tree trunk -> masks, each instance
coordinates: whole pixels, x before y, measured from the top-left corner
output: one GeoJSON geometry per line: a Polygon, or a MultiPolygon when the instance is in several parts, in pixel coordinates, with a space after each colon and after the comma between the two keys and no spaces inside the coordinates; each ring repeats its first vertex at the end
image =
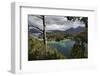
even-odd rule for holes
{"type": "Polygon", "coordinates": [[[47,47],[46,36],[46,29],[45,20],[45,16],[43,16],[43,40],[45,48],[45,53],[47,51],[47,47]]]}

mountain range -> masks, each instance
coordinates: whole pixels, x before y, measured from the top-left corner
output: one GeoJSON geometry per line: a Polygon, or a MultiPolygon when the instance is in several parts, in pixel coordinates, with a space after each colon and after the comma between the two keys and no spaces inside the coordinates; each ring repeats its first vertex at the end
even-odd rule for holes
{"type": "Polygon", "coordinates": [[[66,31],[56,30],[49,30],[49,32],[63,32],[74,33],[81,32],[86,28],[84,27],[78,26],[80,27],[74,28],[73,27],[65,30],[66,31]]]}
{"type": "MultiPolygon", "coordinates": [[[[86,28],[84,27],[78,26],[77,28],[73,28],[72,26],[71,28],[64,30],[66,31],[56,30],[49,30],[46,32],[63,32],[74,33],[81,32],[86,28]]],[[[27,30],[31,33],[41,33],[42,31],[40,28],[32,26],[33,25],[29,25],[29,30],[27,30]]]]}
{"type": "Polygon", "coordinates": [[[84,27],[80,27],[80,26],[76,28],[71,28],[67,30],[65,31],[69,33],[74,33],[81,32],[86,28],[84,27]]]}

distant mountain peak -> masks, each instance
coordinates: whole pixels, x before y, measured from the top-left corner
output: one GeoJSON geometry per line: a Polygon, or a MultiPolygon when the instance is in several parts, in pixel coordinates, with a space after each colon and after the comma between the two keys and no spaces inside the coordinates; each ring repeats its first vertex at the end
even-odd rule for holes
{"type": "Polygon", "coordinates": [[[83,31],[85,27],[78,26],[77,28],[73,28],[73,27],[65,31],[71,33],[78,32],[82,32],[83,31]]]}
{"type": "Polygon", "coordinates": [[[64,31],[62,30],[49,30],[46,32],[69,32],[70,33],[79,32],[83,31],[85,27],[78,26],[77,28],[72,27],[64,31]]]}

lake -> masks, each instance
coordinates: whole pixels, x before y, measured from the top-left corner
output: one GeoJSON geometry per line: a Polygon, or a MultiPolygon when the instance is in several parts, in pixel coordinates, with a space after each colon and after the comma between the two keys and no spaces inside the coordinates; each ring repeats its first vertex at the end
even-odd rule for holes
{"type": "Polygon", "coordinates": [[[48,46],[52,48],[56,48],[57,50],[63,54],[64,54],[65,57],[68,58],[71,50],[75,42],[75,41],[68,39],[64,40],[58,41],[49,41],[47,42],[48,46]]]}

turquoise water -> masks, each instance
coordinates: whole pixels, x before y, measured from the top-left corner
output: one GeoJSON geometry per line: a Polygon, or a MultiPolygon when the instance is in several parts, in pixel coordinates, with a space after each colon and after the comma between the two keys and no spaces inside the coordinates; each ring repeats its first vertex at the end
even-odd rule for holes
{"type": "Polygon", "coordinates": [[[68,39],[60,41],[56,42],[58,41],[48,41],[48,46],[52,48],[56,48],[57,50],[63,54],[64,54],[65,57],[68,58],[71,50],[75,42],[75,41],[68,39]]]}

